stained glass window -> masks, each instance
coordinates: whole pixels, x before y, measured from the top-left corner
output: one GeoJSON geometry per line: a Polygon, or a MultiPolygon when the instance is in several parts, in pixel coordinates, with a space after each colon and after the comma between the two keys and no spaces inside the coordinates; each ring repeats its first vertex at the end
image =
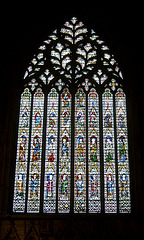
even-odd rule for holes
{"type": "Polygon", "coordinates": [[[33,57],[26,70],[24,76],[24,86],[20,96],[20,105],[15,172],[13,200],[13,212],[28,213],[43,213],[47,214],[62,213],[66,214],[71,213],[88,213],[92,214],[103,213],[131,213],[130,175],[128,141],[127,112],[127,103],[126,88],[123,88],[124,79],[118,63],[106,44],[96,33],[94,30],[89,29],[80,21],[75,17],[68,21],[59,29],[53,31],[39,47],[37,52],[33,57]]]}

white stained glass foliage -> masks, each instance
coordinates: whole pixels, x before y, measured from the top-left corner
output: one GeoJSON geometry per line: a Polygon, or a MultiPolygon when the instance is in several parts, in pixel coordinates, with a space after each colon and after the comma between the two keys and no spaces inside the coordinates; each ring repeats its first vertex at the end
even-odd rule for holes
{"type": "Polygon", "coordinates": [[[128,146],[128,141],[127,122],[126,103],[126,98],[125,94],[122,89],[118,89],[116,95],[115,94],[116,110],[116,118],[117,138],[117,148],[118,168],[118,176],[119,196],[119,212],[122,213],[126,213],[131,212],[131,208],[130,191],[130,178],[129,165],[128,146]]]}
{"type": "Polygon", "coordinates": [[[43,125],[44,103],[44,95],[41,89],[42,88],[38,88],[35,93],[33,99],[32,123],[31,134],[31,141],[30,156],[29,173],[28,190],[27,211],[28,212],[39,212],[40,204],[40,190],[41,170],[42,149],[42,145],[43,125]]]}
{"type": "Polygon", "coordinates": [[[91,90],[88,95],[88,209],[90,213],[97,213],[101,211],[100,192],[100,162],[99,141],[99,97],[95,89],[91,89],[91,90]]]}
{"type": "Polygon", "coordinates": [[[80,88],[77,92],[75,96],[75,137],[74,135],[75,141],[75,145],[74,168],[74,211],[75,213],[79,213],[86,212],[86,99],[84,91],[80,88]]]}
{"type": "Polygon", "coordinates": [[[113,95],[107,87],[104,92],[102,96],[103,116],[103,144],[104,164],[104,187],[105,207],[105,212],[108,213],[116,213],[117,211],[116,189],[116,178],[115,159],[115,153],[114,134],[114,125],[113,106],[113,95]]]}
{"type": "Polygon", "coordinates": [[[26,191],[27,175],[28,152],[29,140],[29,130],[30,124],[31,104],[31,94],[28,88],[27,87],[21,95],[20,107],[19,122],[18,132],[17,149],[16,165],[15,174],[14,194],[13,203],[13,212],[25,212],[26,191]]]}
{"type": "Polygon", "coordinates": [[[45,165],[44,186],[44,196],[43,211],[46,213],[52,213],[56,212],[56,186],[57,166],[57,155],[58,127],[58,96],[59,98],[57,91],[53,88],[48,95],[47,106],[47,119],[46,138],[46,142],[45,161],[45,165]]]}
{"type": "Polygon", "coordinates": [[[60,97],[60,103],[61,101],[60,108],[60,132],[59,153],[59,174],[58,193],[58,212],[61,213],[66,213],[70,212],[70,195],[71,175],[71,96],[68,89],[64,89],[60,97]]]}

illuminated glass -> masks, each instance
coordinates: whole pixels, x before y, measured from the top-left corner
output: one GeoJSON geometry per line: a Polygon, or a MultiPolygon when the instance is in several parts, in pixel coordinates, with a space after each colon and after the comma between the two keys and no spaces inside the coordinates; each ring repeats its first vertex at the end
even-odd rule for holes
{"type": "Polygon", "coordinates": [[[110,51],[109,47],[99,37],[94,30],[88,28],[74,17],[71,20],[64,23],[62,27],[53,31],[39,47],[37,53],[34,55],[27,68],[24,75],[24,87],[21,96],[18,132],[16,161],[13,202],[13,212],[44,213],[67,213],[71,212],[78,213],[127,213],[131,212],[130,181],[129,159],[128,152],[128,140],[126,95],[123,90],[123,76],[115,57],[110,51]]]}
{"type": "Polygon", "coordinates": [[[56,211],[56,188],[57,168],[57,151],[58,131],[58,99],[59,95],[55,89],[52,89],[50,93],[48,94],[47,105],[47,120],[46,141],[46,146],[45,163],[44,192],[44,202],[43,211],[48,213],[52,212],[52,213],[56,211]]]}
{"type": "Polygon", "coordinates": [[[28,154],[29,138],[30,119],[31,111],[31,94],[28,88],[27,87],[21,95],[20,107],[19,122],[18,132],[17,149],[16,165],[15,174],[14,194],[13,205],[13,211],[16,212],[25,212],[26,191],[27,175],[28,154]]]}
{"type": "Polygon", "coordinates": [[[70,211],[70,194],[71,174],[71,96],[68,89],[64,89],[61,95],[60,99],[61,103],[60,108],[60,134],[59,153],[59,175],[58,194],[58,211],[62,213],[65,213],[70,211]]]}
{"type": "Polygon", "coordinates": [[[103,145],[104,165],[104,186],[105,206],[105,212],[108,213],[116,213],[117,211],[116,189],[116,176],[115,157],[115,147],[114,128],[114,123],[113,104],[113,95],[110,91],[109,89],[105,89],[105,90],[102,96],[103,116],[103,145]]]}
{"type": "Polygon", "coordinates": [[[38,88],[34,95],[33,100],[32,124],[31,135],[31,141],[30,156],[29,173],[28,190],[27,211],[30,212],[39,212],[40,204],[40,190],[41,172],[41,168],[42,150],[42,146],[43,126],[43,121],[44,101],[44,95],[41,89],[42,88],[38,88]]]}
{"type": "Polygon", "coordinates": [[[91,90],[88,95],[88,187],[89,207],[89,212],[94,213],[100,212],[101,208],[100,197],[100,151],[99,146],[100,148],[99,137],[99,98],[97,93],[95,89],[91,89],[91,90]]]}
{"type": "Polygon", "coordinates": [[[74,212],[86,212],[86,105],[86,99],[84,91],[80,88],[77,92],[75,96],[75,134],[74,139],[75,137],[75,148],[74,167],[74,212]]]}
{"type": "Polygon", "coordinates": [[[124,213],[131,212],[130,190],[130,178],[129,165],[128,146],[128,141],[127,122],[126,103],[126,98],[125,94],[121,88],[119,88],[116,93],[115,97],[116,105],[116,117],[117,137],[117,148],[118,168],[118,175],[119,195],[119,211],[120,213],[124,213]]]}

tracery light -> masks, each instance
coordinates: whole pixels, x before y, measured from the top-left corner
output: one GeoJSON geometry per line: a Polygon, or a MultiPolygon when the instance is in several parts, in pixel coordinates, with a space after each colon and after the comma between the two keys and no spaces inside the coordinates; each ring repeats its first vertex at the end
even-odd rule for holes
{"type": "Polygon", "coordinates": [[[115,58],[103,40],[101,40],[94,30],[88,29],[83,23],[78,21],[76,17],[63,25],[61,29],[53,31],[38,49],[32,60],[29,64],[24,75],[24,88],[21,94],[17,147],[13,202],[13,212],[30,213],[35,213],[42,212],[46,214],[63,213],[99,213],[103,212],[108,213],[126,213],[131,212],[130,179],[128,141],[126,96],[123,87],[123,75],[115,58]]]}

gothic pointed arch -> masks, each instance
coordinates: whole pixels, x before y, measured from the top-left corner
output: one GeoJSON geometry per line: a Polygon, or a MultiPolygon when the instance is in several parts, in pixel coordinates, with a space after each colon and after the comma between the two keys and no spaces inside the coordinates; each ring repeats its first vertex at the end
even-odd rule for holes
{"type": "Polygon", "coordinates": [[[127,112],[123,75],[118,63],[109,48],[101,38],[97,35],[95,31],[88,28],[80,21],[74,17],[60,28],[53,31],[39,47],[37,52],[29,63],[24,75],[20,104],[16,162],[14,187],[13,202],[13,212],[28,213],[43,213],[47,214],[60,213],[99,213],[103,212],[108,213],[131,213],[130,180],[128,145],[127,112]]]}

